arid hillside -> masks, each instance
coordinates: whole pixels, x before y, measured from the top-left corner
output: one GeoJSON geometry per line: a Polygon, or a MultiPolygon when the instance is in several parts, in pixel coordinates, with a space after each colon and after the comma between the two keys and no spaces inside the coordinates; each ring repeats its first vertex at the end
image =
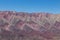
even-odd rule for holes
{"type": "Polygon", "coordinates": [[[22,12],[8,11],[0,11],[0,40],[60,40],[60,14],[56,14],[42,13],[32,13],[22,12]]]}

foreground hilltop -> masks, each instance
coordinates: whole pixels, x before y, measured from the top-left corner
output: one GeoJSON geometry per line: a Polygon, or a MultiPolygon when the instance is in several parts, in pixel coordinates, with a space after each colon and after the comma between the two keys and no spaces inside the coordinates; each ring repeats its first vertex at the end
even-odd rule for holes
{"type": "Polygon", "coordinates": [[[42,13],[33,13],[21,12],[7,11],[0,11],[0,33],[1,37],[0,40],[9,40],[7,39],[11,40],[59,40],[60,36],[60,14],[56,14],[42,13]],[[12,35],[12,39],[11,37],[12,35]],[[9,38],[7,38],[7,37],[8,37],[9,38]]]}

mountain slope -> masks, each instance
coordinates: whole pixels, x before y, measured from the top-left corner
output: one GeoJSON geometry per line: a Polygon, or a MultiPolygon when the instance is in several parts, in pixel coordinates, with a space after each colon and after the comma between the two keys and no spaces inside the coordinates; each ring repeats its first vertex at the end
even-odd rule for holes
{"type": "Polygon", "coordinates": [[[0,33],[1,37],[0,40],[8,40],[8,39],[12,40],[56,40],[54,39],[59,40],[60,36],[60,14],[56,14],[42,13],[31,13],[31,14],[23,12],[19,12],[9,11],[0,11],[0,33]],[[12,35],[12,39],[11,37],[12,35]],[[7,37],[8,35],[8,38],[7,37]],[[15,38],[14,39],[14,37],[15,37],[15,38]],[[2,39],[2,38],[3,38],[4,39],[2,39]]]}

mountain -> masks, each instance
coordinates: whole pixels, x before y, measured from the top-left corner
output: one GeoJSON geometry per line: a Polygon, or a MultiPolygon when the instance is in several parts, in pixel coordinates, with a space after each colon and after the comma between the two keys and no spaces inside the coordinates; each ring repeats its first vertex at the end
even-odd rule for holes
{"type": "Polygon", "coordinates": [[[9,11],[0,11],[0,40],[60,40],[60,14],[56,14],[42,13],[31,13],[23,12],[9,11]]]}

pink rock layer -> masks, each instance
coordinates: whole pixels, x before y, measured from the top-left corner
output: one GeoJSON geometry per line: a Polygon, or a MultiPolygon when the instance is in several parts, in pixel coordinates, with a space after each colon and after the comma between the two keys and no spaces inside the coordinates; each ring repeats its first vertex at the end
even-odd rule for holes
{"type": "Polygon", "coordinates": [[[0,11],[0,36],[1,36],[0,40],[8,40],[9,39],[9,40],[60,40],[60,14],[49,14],[49,13],[26,13],[26,12],[14,12],[14,11],[0,11]],[[13,38],[14,36],[16,36],[16,38],[13,38]],[[9,38],[6,38],[8,36],[9,38]],[[11,38],[12,35],[12,38],[11,38]],[[13,38],[13,39],[12,38],[13,38]]]}

